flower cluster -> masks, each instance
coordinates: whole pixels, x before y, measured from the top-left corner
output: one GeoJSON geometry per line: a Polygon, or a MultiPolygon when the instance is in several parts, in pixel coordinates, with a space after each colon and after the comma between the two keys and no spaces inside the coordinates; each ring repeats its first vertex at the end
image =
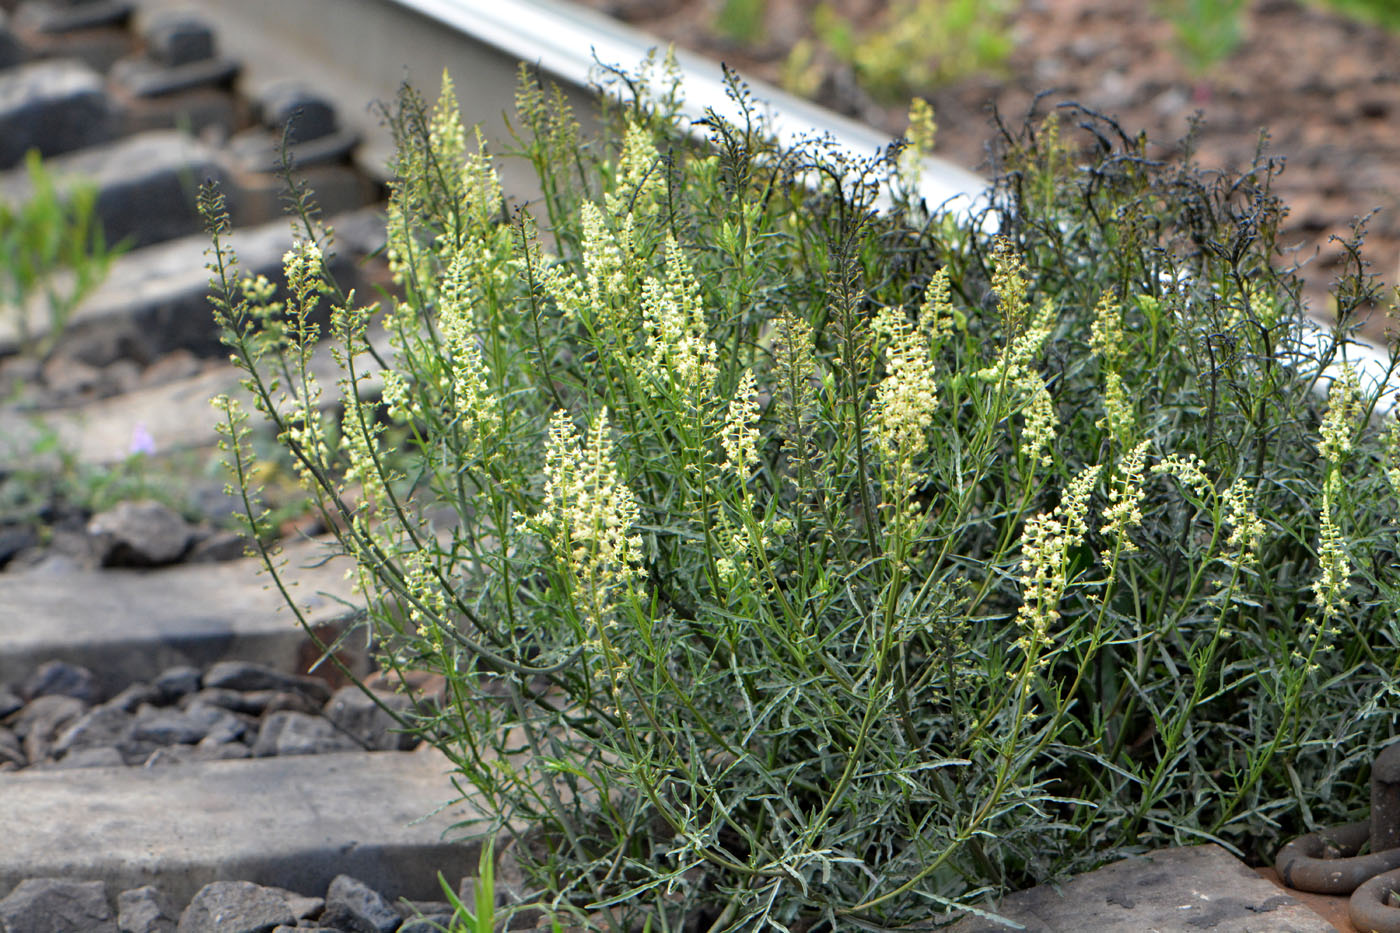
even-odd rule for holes
{"type": "Polygon", "coordinates": [[[1400,418],[1393,414],[1388,419],[1381,435],[1383,455],[1383,468],[1388,482],[1393,492],[1400,496],[1400,418]]]}
{"type": "Polygon", "coordinates": [[[566,319],[599,328],[600,333],[616,336],[630,334],[634,329],[631,289],[635,264],[634,221],[630,214],[624,216],[615,234],[610,227],[603,211],[593,202],[585,202],[580,209],[584,274],[582,278],[560,265],[548,266],[542,273],[542,283],[546,293],[556,304],[566,319]]]}
{"type": "Polygon", "coordinates": [[[1025,421],[1020,444],[1020,452],[1027,462],[1050,465],[1058,421],[1053,402],[1043,378],[1033,369],[1032,364],[1052,334],[1056,315],[1053,302],[1047,298],[1033,316],[1027,314],[1025,297],[1027,290],[1023,264],[1006,238],[998,238],[993,286],[998,296],[1008,331],[1008,341],[994,365],[977,372],[977,379],[1007,386],[1016,396],[1025,421]]]}
{"type": "Polygon", "coordinates": [[[955,326],[965,322],[952,303],[948,272],[945,266],[933,273],[925,290],[924,299],[919,312],[919,325],[932,346],[938,345],[952,334],[955,326]]]}
{"type": "Polygon", "coordinates": [[[1168,455],[1151,468],[1154,475],[1168,475],[1174,477],[1181,483],[1191,488],[1198,497],[1205,497],[1214,490],[1214,484],[1204,473],[1199,459],[1194,453],[1184,456],[1174,453],[1168,455]]]}
{"type": "Polygon", "coordinates": [[[1016,250],[1013,242],[1009,237],[998,236],[994,248],[994,265],[992,279],[992,287],[1008,332],[1014,335],[1025,321],[1027,308],[1026,296],[1028,288],[1024,263],[1016,250]]]}
{"type": "MultiPolygon", "coordinates": [[[[379,438],[385,426],[377,420],[377,406],[372,402],[360,401],[350,405],[344,415],[341,426],[342,446],[348,460],[344,476],[345,483],[360,482],[363,492],[359,504],[359,509],[372,511],[388,500],[382,470],[382,458],[379,446],[379,438]]],[[[342,396],[348,399],[355,397],[347,382],[342,385],[342,396]]]]}
{"type": "Polygon", "coordinates": [[[665,180],[662,161],[657,151],[650,132],[641,124],[630,121],[624,134],[622,151],[617,163],[614,190],[604,195],[604,206],[614,215],[636,214],[643,217],[650,216],[665,196],[665,180]]]}
{"type": "Polygon", "coordinates": [[[885,338],[886,375],[877,388],[872,410],[872,427],[877,447],[885,463],[911,462],[927,449],[927,432],[938,404],[938,382],[927,344],[922,334],[908,320],[902,307],[885,307],[880,310],[875,323],[876,331],[885,338]]]}
{"type": "Polygon", "coordinates": [[[557,559],[566,564],[581,586],[586,612],[594,623],[604,625],[604,616],[611,607],[613,591],[637,576],[642,544],[634,532],[640,515],[634,495],[620,479],[614,464],[607,412],[604,408],[592,424],[585,444],[566,411],[557,411],[550,421],[546,451],[544,503],[537,525],[545,531],[557,559]]]}
{"type": "Polygon", "coordinates": [[[501,419],[500,404],[490,389],[471,300],[468,266],[471,260],[463,252],[454,257],[448,269],[438,283],[439,312],[439,326],[447,348],[451,393],[455,409],[468,424],[474,424],[487,433],[499,425],[501,419]]]}
{"type": "Polygon", "coordinates": [[[1344,365],[1341,373],[1329,388],[1328,407],[1320,427],[1320,436],[1317,446],[1318,452],[1326,461],[1330,472],[1339,466],[1352,447],[1356,424],[1362,414],[1361,403],[1355,374],[1349,365],[1344,365]]]}
{"type": "Polygon", "coordinates": [[[1109,504],[1102,515],[1107,521],[1103,528],[1103,535],[1116,546],[1107,559],[1108,569],[1112,572],[1120,555],[1137,550],[1137,546],[1128,536],[1129,531],[1142,523],[1141,505],[1144,495],[1144,471],[1146,455],[1151,441],[1141,441],[1127,456],[1120,465],[1119,475],[1109,490],[1109,504]]]}
{"type": "Polygon", "coordinates": [[[914,97],[911,101],[908,113],[908,128],[905,135],[907,144],[900,156],[900,164],[903,175],[914,185],[918,185],[923,173],[923,159],[933,151],[936,138],[937,129],[932,106],[923,97],[914,97]]]}
{"type": "Polygon", "coordinates": [[[1347,606],[1345,592],[1350,576],[1351,568],[1343,537],[1334,517],[1334,483],[1328,482],[1324,487],[1320,509],[1320,519],[1318,553],[1319,574],[1313,585],[1314,604],[1322,613],[1324,624],[1340,614],[1347,606]]]}
{"type": "Polygon", "coordinates": [[[1222,498],[1225,509],[1225,520],[1231,529],[1226,544],[1235,549],[1235,561],[1244,566],[1251,566],[1257,563],[1259,546],[1263,538],[1265,526],[1254,511],[1252,493],[1244,477],[1238,477],[1223,493],[1222,498]]]}
{"type": "Polygon", "coordinates": [[[1061,502],[1053,511],[1039,513],[1026,521],[1022,534],[1021,585],[1023,601],[1016,618],[1023,632],[1017,644],[1029,657],[1037,654],[1050,640],[1049,630],[1060,617],[1058,606],[1069,584],[1068,571],[1071,551],[1083,543],[1087,530],[1086,520],[1091,493],[1101,473],[1101,466],[1092,464],[1077,474],[1063,494],[1061,502]]]}
{"type": "Polygon", "coordinates": [[[1113,296],[1105,294],[1097,305],[1091,329],[1090,349],[1097,356],[1104,381],[1103,401],[1104,416],[1095,423],[1098,428],[1106,430],[1123,444],[1136,433],[1136,411],[1126,391],[1121,373],[1121,365],[1126,352],[1121,310],[1119,303],[1113,296]]]}
{"type": "Polygon", "coordinates": [[[698,286],[686,257],[674,240],[668,238],[665,274],[663,279],[648,278],[643,287],[642,306],[647,354],[642,364],[656,386],[665,386],[696,403],[711,390],[717,373],[715,344],[707,337],[708,325],[698,286]]]}
{"type": "Polygon", "coordinates": [[[757,423],[759,412],[756,395],[757,389],[752,370],[745,369],[728,409],[721,441],[726,454],[726,467],[742,482],[746,482],[758,460],[758,447],[760,439],[757,423]]]}
{"type": "Polygon", "coordinates": [[[1319,510],[1318,577],[1313,584],[1314,604],[1322,613],[1324,627],[1347,607],[1345,593],[1351,570],[1344,537],[1336,521],[1335,508],[1341,494],[1342,464],[1351,451],[1357,422],[1363,413],[1355,375],[1350,366],[1344,366],[1341,374],[1331,385],[1328,398],[1328,406],[1319,429],[1318,451],[1324,460],[1324,482],[1319,510]]]}

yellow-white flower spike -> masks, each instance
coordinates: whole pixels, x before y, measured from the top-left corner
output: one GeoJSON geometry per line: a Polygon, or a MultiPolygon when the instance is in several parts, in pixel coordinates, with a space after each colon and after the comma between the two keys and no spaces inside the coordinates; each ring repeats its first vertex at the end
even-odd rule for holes
{"type": "Polygon", "coordinates": [[[1144,494],[1144,475],[1146,455],[1151,441],[1141,441],[1121,462],[1117,479],[1111,484],[1108,506],[1102,515],[1107,521],[1103,529],[1104,536],[1118,546],[1119,553],[1130,553],[1138,549],[1128,536],[1131,529],[1141,524],[1142,516],[1140,509],[1144,494]]]}
{"type": "Polygon", "coordinates": [[[1096,426],[1107,431],[1116,439],[1122,442],[1132,437],[1136,432],[1136,411],[1125,390],[1120,373],[1111,370],[1105,376],[1103,402],[1105,415],[1096,422],[1096,426]]]}
{"type": "Polygon", "coordinates": [[[605,195],[604,202],[610,213],[617,214],[636,212],[644,217],[652,214],[665,195],[665,180],[664,167],[650,132],[643,125],[629,121],[624,137],[622,151],[617,162],[617,176],[614,191],[605,195]]]}
{"type": "Polygon", "coordinates": [[[1161,462],[1153,466],[1151,472],[1155,475],[1171,475],[1183,484],[1193,489],[1197,496],[1204,497],[1214,489],[1214,485],[1201,468],[1201,461],[1193,454],[1183,456],[1173,453],[1164,458],[1161,462]]]}
{"type": "Polygon", "coordinates": [[[1050,630],[1060,616],[1059,605],[1069,584],[1070,553],[1082,543],[1087,532],[1087,515],[1090,495],[1102,471],[1102,466],[1092,465],[1078,473],[1064,493],[1060,504],[1051,512],[1038,514],[1027,520],[1023,529],[1021,570],[1022,604],[1016,617],[1022,632],[1017,644],[1029,656],[1037,655],[1053,639],[1050,630]]]}
{"type": "Polygon", "coordinates": [[[649,279],[643,287],[642,307],[647,353],[641,365],[658,384],[667,385],[696,404],[711,392],[717,373],[717,349],[708,336],[708,325],[699,288],[687,259],[673,239],[668,238],[665,276],[663,280],[649,279]]]}
{"type": "Polygon", "coordinates": [[[1388,419],[1381,436],[1384,455],[1384,469],[1387,480],[1392,490],[1396,495],[1400,497],[1400,418],[1393,414],[1388,419]]]}
{"type": "Polygon", "coordinates": [[[1019,383],[1029,391],[1029,400],[1024,409],[1024,422],[1021,440],[1020,451],[1029,463],[1039,463],[1042,467],[1053,464],[1053,448],[1058,420],[1049,391],[1039,376],[1031,374],[1019,383]]]}
{"type": "Polygon", "coordinates": [[[759,414],[756,381],[751,370],[745,369],[727,413],[722,438],[722,442],[726,455],[726,466],[741,482],[747,481],[758,461],[758,445],[760,440],[757,424],[759,414]]]}
{"type": "Polygon", "coordinates": [[[948,272],[945,266],[936,271],[931,278],[925,290],[924,299],[919,312],[919,326],[931,344],[939,344],[953,333],[957,318],[952,302],[948,272]]]}
{"type": "Polygon", "coordinates": [[[1327,622],[1340,614],[1347,606],[1345,591],[1350,577],[1351,569],[1344,538],[1334,518],[1334,500],[1340,489],[1340,479],[1334,474],[1324,485],[1320,516],[1318,555],[1319,570],[1317,580],[1313,583],[1314,603],[1322,613],[1325,628],[1327,622]]]}
{"type": "Polygon", "coordinates": [[[996,294],[1001,312],[1010,332],[1017,332],[1027,316],[1026,296],[1028,288],[1025,267],[1011,240],[1006,237],[999,236],[994,247],[994,265],[992,279],[993,290],[996,294]]]}
{"type": "Polygon", "coordinates": [[[636,573],[642,545],[634,530],[639,521],[639,510],[634,495],[621,480],[614,463],[607,412],[605,408],[592,423],[586,442],[580,438],[567,413],[559,410],[551,420],[546,450],[544,511],[539,522],[548,530],[556,555],[565,559],[579,580],[594,592],[596,608],[608,603],[607,593],[636,573]]]}
{"type": "Polygon", "coordinates": [[[935,370],[923,335],[909,322],[902,307],[885,307],[879,312],[875,324],[876,330],[888,341],[885,350],[886,374],[878,386],[872,410],[872,430],[881,457],[889,464],[914,460],[927,449],[927,433],[938,405],[938,384],[935,370]]]}
{"type": "Polygon", "coordinates": [[[1124,336],[1121,307],[1117,299],[1112,294],[1106,294],[1099,300],[1091,327],[1090,347],[1105,369],[1116,370],[1121,362],[1124,351],[1124,336]]]}
{"type": "Polygon", "coordinates": [[[1252,494],[1248,484],[1243,477],[1239,477],[1227,489],[1222,497],[1225,510],[1225,519],[1231,530],[1226,544],[1235,549],[1235,555],[1229,560],[1248,566],[1257,563],[1259,546],[1265,533],[1265,526],[1254,511],[1252,494]]]}
{"type": "Polygon", "coordinates": [[[1362,412],[1356,377],[1348,363],[1330,387],[1328,398],[1328,407],[1320,427],[1320,437],[1317,448],[1331,469],[1337,467],[1352,448],[1352,438],[1362,412]]]}
{"type": "Polygon", "coordinates": [[[501,421],[500,403],[489,387],[488,374],[482,353],[472,302],[469,267],[471,260],[465,249],[456,255],[438,284],[438,325],[448,351],[452,393],[457,411],[467,422],[487,431],[494,429],[501,421]]]}

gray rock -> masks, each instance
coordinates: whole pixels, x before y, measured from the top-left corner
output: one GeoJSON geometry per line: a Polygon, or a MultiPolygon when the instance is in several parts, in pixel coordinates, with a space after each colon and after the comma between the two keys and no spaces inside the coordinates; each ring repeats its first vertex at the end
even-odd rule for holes
{"type": "Polygon", "coordinates": [[[356,933],[393,933],[402,923],[403,918],[383,896],[362,882],[343,873],[332,880],[327,892],[326,906],[319,920],[321,924],[356,933]]]}
{"type": "Polygon", "coordinates": [[[253,757],[314,754],[357,749],[359,745],[328,721],[322,718],[291,711],[280,711],[265,717],[253,746],[253,757]]]}
{"type": "Polygon", "coordinates": [[[0,727],[0,765],[8,762],[20,768],[27,764],[27,759],[23,751],[20,740],[13,731],[5,727],[0,727]]]}
{"type": "Polygon", "coordinates": [[[55,770],[66,770],[99,767],[120,767],[128,764],[121,750],[113,745],[80,748],[69,753],[59,760],[43,766],[55,770]]]}
{"type": "Polygon", "coordinates": [[[134,740],[153,742],[161,745],[196,744],[217,728],[223,731],[238,730],[234,738],[242,734],[243,724],[229,711],[202,703],[194,703],[184,710],[170,709],[149,709],[143,714],[139,714],[129,733],[134,740]]]}
{"type": "Polygon", "coordinates": [[[190,760],[199,761],[244,759],[252,756],[251,747],[241,742],[211,743],[207,738],[195,746],[190,753],[190,760]]]}
{"type": "Polygon", "coordinates": [[[405,918],[403,925],[399,927],[397,933],[440,933],[444,929],[448,929],[454,916],[453,908],[446,901],[401,901],[397,906],[405,918]]]}
{"type": "Polygon", "coordinates": [[[26,60],[28,56],[27,50],[23,43],[15,36],[8,23],[4,19],[0,19],[0,69],[8,69],[26,60]]]}
{"type": "Polygon", "coordinates": [[[318,139],[336,132],[338,123],[333,105],[323,97],[304,85],[296,82],[280,82],[269,86],[260,93],[254,103],[257,115],[265,127],[279,134],[286,132],[286,139],[289,145],[318,139]]]}
{"type": "Polygon", "coordinates": [[[185,710],[185,715],[206,728],[199,741],[207,741],[213,744],[224,744],[240,740],[249,729],[242,718],[223,708],[205,703],[192,703],[185,710]]]}
{"type": "Polygon", "coordinates": [[[214,34],[210,25],[203,19],[187,11],[177,10],[157,15],[151,21],[145,31],[146,52],[153,60],[166,67],[176,67],[212,58],[215,50],[214,34]]]}
{"type": "Polygon", "coordinates": [[[949,928],[952,933],[996,933],[1022,928],[1050,933],[1091,930],[1097,933],[1140,933],[1147,930],[1177,931],[1208,930],[1212,933],[1323,933],[1335,927],[1214,844],[1158,850],[1122,860],[1057,885],[1048,884],[1010,894],[999,903],[986,905],[1014,926],[978,916],[967,916],[949,928]]]}
{"type": "Polygon", "coordinates": [[[269,890],[279,893],[286,901],[289,908],[298,921],[307,920],[321,913],[325,906],[325,898],[305,895],[287,889],[269,886],[269,890]]]}
{"type": "Polygon", "coordinates": [[[175,933],[176,923],[174,912],[159,889],[150,885],[122,892],[118,897],[117,905],[118,917],[118,926],[120,933],[175,933]]]}
{"type": "Polygon", "coordinates": [[[168,506],[154,501],[122,502],[110,510],[95,515],[88,524],[88,532],[98,543],[102,566],[159,566],[175,562],[185,553],[194,531],[180,515],[168,506]]]}
{"type": "Polygon", "coordinates": [[[395,902],[395,907],[405,919],[411,919],[421,915],[452,914],[452,907],[448,902],[441,900],[417,900],[402,898],[395,902]]]}
{"type": "MultiPolygon", "coordinates": [[[[373,750],[405,750],[412,747],[415,742],[414,736],[401,732],[402,728],[394,718],[357,687],[352,685],[340,688],[326,705],[324,714],[336,726],[373,750]]],[[[378,693],[380,700],[401,715],[407,714],[412,706],[411,698],[402,694],[378,693]]]]}
{"type": "MultiPolygon", "coordinates": [[[[35,528],[28,524],[0,526],[0,566],[6,565],[16,554],[39,545],[39,537],[35,528]]],[[[0,394],[4,394],[4,386],[0,384],[0,394]]]]}
{"type": "Polygon", "coordinates": [[[56,738],[52,750],[53,755],[60,758],[76,750],[106,746],[117,747],[123,742],[132,726],[133,718],[131,714],[119,708],[103,705],[85,712],[64,729],[56,738]]]}
{"type": "MultiPolygon", "coordinates": [[[[97,149],[69,154],[52,160],[48,166],[64,190],[83,178],[97,187],[95,213],[102,224],[108,243],[126,239],[133,249],[196,233],[203,228],[194,203],[194,186],[207,178],[226,183],[229,178],[218,153],[210,146],[177,131],[166,130],[138,133],[97,149]]],[[[13,204],[28,198],[31,186],[23,173],[11,172],[0,184],[0,197],[13,204]]]]}
{"type": "Polygon", "coordinates": [[[247,692],[265,690],[289,690],[302,692],[323,703],[330,698],[330,690],[323,681],[313,677],[289,674],[258,664],[236,660],[218,662],[209,668],[203,679],[205,688],[221,688],[247,692]]]}
{"type": "Polygon", "coordinates": [[[53,744],[59,733],[86,711],[86,706],[79,700],[70,696],[54,695],[36,698],[16,715],[11,727],[23,742],[25,754],[31,764],[40,762],[49,756],[53,744]]]}
{"type": "Polygon", "coordinates": [[[59,353],[48,359],[44,364],[43,373],[46,392],[53,397],[65,402],[82,400],[99,394],[103,383],[103,371],[97,367],[59,353]]]}
{"type": "Polygon", "coordinates": [[[204,885],[181,914],[177,933],[267,933],[280,924],[294,926],[296,920],[283,897],[275,891],[245,881],[219,881],[204,885]]]}
{"type": "Polygon", "coordinates": [[[0,720],[3,720],[23,707],[24,703],[17,695],[7,689],[0,687],[0,720]]]}
{"type": "Polygon", "coordinates": [[[242,694],[245,704],[245,711],[258,716],[285,710],[314,714],[320,714],[323,704],[304,693],[284,690],[259,690],[242,694]]]}
{"type": "Polygon", "coordinates": [[[229,530],[218,530],[199,538],[191,548],[185,559],[188,563],[211,563],[242,559],[247,553],[251,543],[245,535],[229,530]]]}
{"type": "Polygon", "coordinates": [[[152,683],[168,703],[174,703],[182,698],[199,690],[201,683],[201,673],[196,667],[182,665],[165,669],[152,683]]]}
{"type": "Polygon", "coordinates": [[[97,693],[96,680],[92,672],[86,668],[60,661],[49,661],[39,666],[21,688],[21,695],[30,700],[46,696],[66,696],[75,698],[86,704],[94,703],[97,693]]]}
{"type": "Polygon", "coordinates": [[[230,711],[244,713],[253,712],[243,693],[239,691],[216,687],[206,687],[181,699],[180,706],[185,707],[198,703],[219,707],[230,711]]]}
{"type": "Polygon", "coordinates": [[[133,10],[131,0],[25,0],[16,10],[15,21],[23,30],[41,33],[56,34],[107,27],[119,26],[129,19],[133,10]]]}
{"type": "Polygon", "coordinates": [[[155,686],[142,682],[136,682],[125,687],[116,695],[102,705],[131,713],[144,704],[152,704],[162,700],[161,692],[155,686]]]}
{"type": "Polygon", "coordinates": [[[49,878],[23,880],[0,903],[0,929],[10,933],[118,933],[118,928],[109,908],[103,883],[99,881],[77,882],[49,878]]]}
{"type": "Polygon", "coordinates": [[[95,145],[111,139],[115,128],[111,105],[104,91],[102,78],[90,68],[76,61],[52,60],[25,64],[0,72],[0,168],[7,168],[20,163],[31,147],[48,156],[95,145]]]}
{"type": "Polygon", "coordinates": [[[24,739],[36,729],[62,729],[87,710],[87,705],[75,698],[61,695],[54,695],[36,698],[12,716],[9,724],[19,738],[24,739]]]}

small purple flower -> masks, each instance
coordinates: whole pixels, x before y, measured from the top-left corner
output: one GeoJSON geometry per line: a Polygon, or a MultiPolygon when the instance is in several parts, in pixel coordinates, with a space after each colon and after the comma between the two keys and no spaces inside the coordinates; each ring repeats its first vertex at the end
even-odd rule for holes
{"type": "Polygon", "coordinates": [[[153,456],[156,452],[155,440],[144,422],[137,422],[133,428],[129,451],[130,456],[142,455],[153,456]]]}

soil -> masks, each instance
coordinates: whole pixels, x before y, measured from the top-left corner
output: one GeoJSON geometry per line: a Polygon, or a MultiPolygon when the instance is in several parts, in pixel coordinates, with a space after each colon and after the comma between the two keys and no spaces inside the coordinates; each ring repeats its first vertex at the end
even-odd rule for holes
{"type": "MultiPolygon", "coordinates": [[[[1039,112],[1069,100],[1117,118],[1128,134],[1146,131],[1153,158],[1177,156],[1193,115],[1199,111],[1205,122],[1197,138],[1196,161],[1205,168],[1233,170],[1250,164],[1265,128],[1271,136],[1269,152],[1287,159],[1276,189],[1290,207],[1283,242],[1297,251],[1280,262],[1305,261],[1306,292],[1315,314],[1327,311],[1327,287],[1341,270],[1344,251],[1334,237],[1348,236],[1356,219],[1377,210],[1368,223],[1365,254],[1384,283],[1396,283],[1400,272],[1400,35],[1294,0],[1256,0],[1248,4],[1241,45],[1202,76],[1194,75],[1178,52],[1173,25],[1144,0],[1022,0],[1008,27],[1016,47],[1001,72],[970,77],[948,86],[914,89],[933,105],[939,129],[936,153],[967,168],[987,172],[987,146],[995,135],[990,115],[995,107],[1009,123],[1019,123],[1042,91],[1039,112]]],[[[747,75],[780,84],[782,66],[795,42],[812,36],[811,20],[820,0],[768,0],[763,41],[746,44],[718,37],[712,28],[719,0],[581,0],[660,37],[731,64],[747,75]]],[[[818,101],[895,135],[905,129],[905,106],[883,106],[861,90],[847,66],[828,57],[818,101]]],[[[879,25],[889,4],[872,0],[827,0],[859,30],[879,25]]],[[[1375,337],[1384,332],[1384,321],[1373,319],[1366,331],[1375,337]]]]}

